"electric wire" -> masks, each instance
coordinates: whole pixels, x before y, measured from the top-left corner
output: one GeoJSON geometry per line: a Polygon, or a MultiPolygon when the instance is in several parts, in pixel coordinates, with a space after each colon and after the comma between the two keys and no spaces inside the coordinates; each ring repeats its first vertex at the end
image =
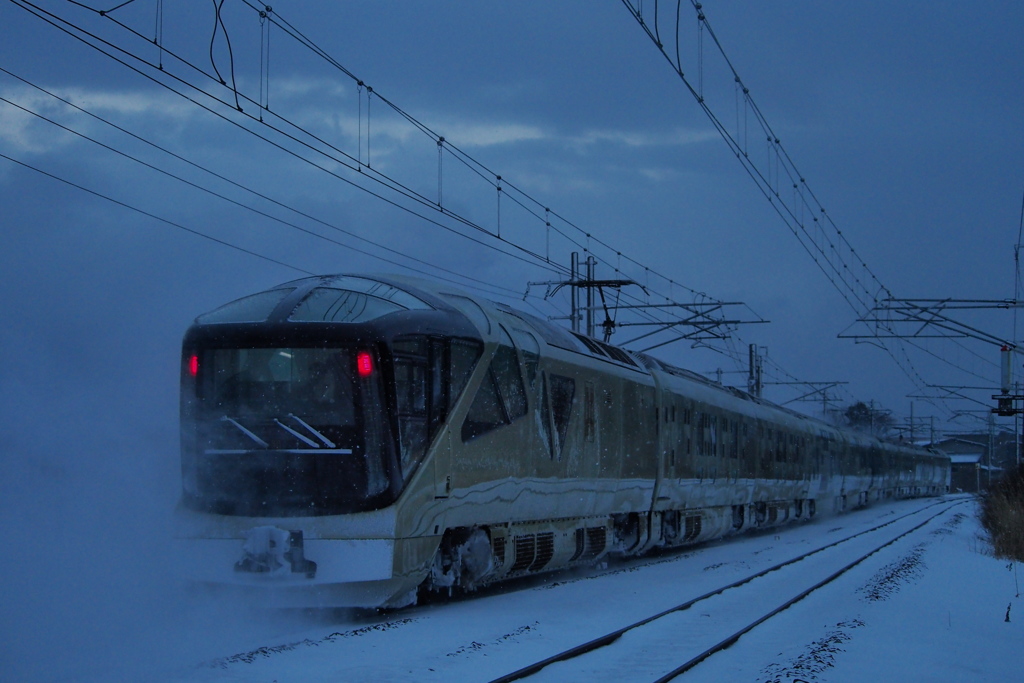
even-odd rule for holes
{"type": "MultiPolygon", "coordinates": [[[[91,36],[94,40],[98,40],[108,45],[113,49],[117,50],[122,53],[146,64],[149,66],[153,66],[148,61],[130,53],[125,50],[124,49],[109,43],[109,42],[102,39],[88,31],[66,20],[51,14],[52,13],[45,12],[45,10],[40,10],[47,14],[54,17],[58,21],[62,23],[72,27],[76,30],[80,31],[85,34],[91,36]]],[[[120,63],[125,65],[139,73],[145,76],[151,80],[155,80],[147,74],[134,67],[106,51],[90,42],[84,39],[80,36],[76,35],[72,32],[64,28],[64,26],[60,26],[51,21],[45,17],[40,17],[42,18],[58,28],[62,30],[66,33],[75,37],[94,48],[107,55],[113,58],[120,63]]],[[[240,125],[230,119],[229,119],[218,113],[214,112],[200,103],[196,102],[193,98],[189,97],[165,84],[158,81],[154,81],[159,84],[169,89],[179,95],[184,97],[191,102],[198,104],[205,109],[212,112],[221,117],[221,118],[230,122],[237,126],[240,125]]],[[[189,63],[185,60],[184,60],[179,56],[169,51],[172,57],[173,57],[179,61],[188,64],[195,72],[203,74],[208,79],[215,80],[213,76],[211,76],[197,66],[189,63]]],[[[487,168],[476,162],[466,155],[456,148],[452,148],[459,152],[458,156],[466,163],[466,164],[475,168],[478,167],[487,168]]],[[[584,248],[590,253],[590,248],[589,241],[590,243],[591,234],[584,231],[577,226],[573,226],[581,233],[585,234],[588,241],[588,245],[584,248]]],[[[195,86],[179,78],[172,75],[174,79],[196,90],[195,86]]],[[[399,112],[409,120],[416,121],[406,113],[399,108],[399,112]]],[[[130,30],[137,36],[141,37],[141,34],[138,34],[138,32],[133,31],[128,27],[123,25],[118,22],[119,25],[123,26],[126,30],[130,30]]],[[[658,275],[663,278],[671,285],[677,284],[672,280],[666,277],[658,275]]],[[[565,269],[564,266],[562,267],[557,266],[557,264],[548,264],[559,269],[564,273],[565,269]]],[[[83,7],[87,9],[92,9],[88,7],[72,0],[73,4],[83,7]]],[[[363,190],[368,191],[375,196],[380,196],[370,191],[362,188],[358,185],[355,186],[363,190]]],[[[33,7],[37,9],[40,9],[31,4],[33,3],[25,2],[20,4],[26,4],[33,7]]],[[[210,97],[209,93],[199,90],[200,93],[204,95],[210,97]]],[[[350,74],[343,66],[338,65],[342,70],[344,72],[350,74]]],[[[564,220],[559,214],[555,214],[556,217],[564,221],[564,220]]],[[[242,129],[248,132],[253,132],[246,128],[242,127],[242,129]]],[[[216,98],[213,98],[217,101],[223,104],[223,101],[216,98]]],[[[258,133],[254,133],[259,137],[266,139],[264,136],[260,136],[258,133]]],[[[319,165],[313,164],[322,170],[326,170],[318,166],[319,165]]],[[[556,226],[555,231],[561,233],[556,226]]],[[[289,150],[284,150],[290,153],[294,153],[289,150]]],[[[538,202],[536,202],[538,206],[542,205],[538,202]]],[[[687,288],[690,291],[694,291],[693,289],[687,288]]],[[[487,177],[482,174],[481,175],[483,177],[487,177]]],[[[283,134],[288,135],[287,132],[283,134]]],[[[575,243],[580,244],[579,241],[575,243]]],[[[270,144],[276,144],[275,142],[270,144]]],[[[342,179],[347,181],[348,183],[347,179],[342,179]]],[[[385,201],[389,201],[386,198],[385,201]]],[[[405,208],[404,206],[399,208],[405,208]]],[[[445,212],[449,214],[451,212],[445,212]]],[[[425,219],[429,221],[431,219],[425,219]]],[[[499,249],[498,251],[504,251],[499,249]]],[[[274,130],[279,130],[278,128],[274,130]]],[[[492,234],[488,232],[489,235],[492,234]]],[[[460,232],[456,234],[461,234],[460,232]]],[[[362,83],[360,80],[360,84],[362,83]]],[[[479,173],[479,169],[477,172],[479,173]]],[[[38,14],[35,15],[39,16],[38,14]]]]}
{"type": "MultiPolygon", "coordinates": [[[[151,62],[120,47],[77,25],[42,8],[27,0],[10,1],[70,36],[89,46],[142,76],[230,124],[260,139],[303,162],[400,210],[479,245],[531,265],[538,265],[563,273],[567,270],[557,264],[544,262],[542,257],[521,246],[507,240],[497,240],[515,251],[510,251],[457,230],[446,224],[434,219],[341,175],[220,113],[158,79],[75,33],[76,31],[151,68],[156,68],[151,62]]],[[[359,167],[350,164],[271,124],[240,109],[238,114],[283,136],[287,139],[353,171],[360,171],[359,167]]],[[[429,200],[404,192],[399,184],[380,174],[360,172],[360,177],[367,178],[388,188],[433,210],[438,210],[429,200]]],[[[228,104],[204,90],[164,69],[160,73],[189,88],[199,95],[211,99],[222,105],[228,104]]],[[[445,210],[442,214],[492,238],[495,236],[485,228],[455,213],[445,210]]],[[[195,71],[216,82],[215,78],[163,46],[163,51],[195,71]]],[[[317,138],[300,127],[278,116],[278,120],[311,137],[317,138]]],[[[97,12],[94,9],[74,0],[67,0],[72,4],[97,12]]],[[[349,154],[335,150],[350,160],[349,154]]],[[[132,30],[133,35],[149,40],[132,30]]],[[[255,104],[252,100],[241,95],[248,102],[255,104]]]]}
{"type": "MultiPolygon", "coordinates": [[[[401,107],[375,89],[376,98],[386,105],[432,140],[440,144],[484,180],[495,187],[499,184],[494,180],[500,175],[459,148],[448,139],[414,117],[401,107]]],[[[290,23],[276,10],[270,18],[277,23],[282,30],[355,82],[364,83],[356,75],[290,23]]],[[[529,212],[539,220],[544,220],[538,211],[548,208],[546,204],[534,198],[501,175],[501,187],[512,188],[537,209],[529,212]]],[[[593,237],[590,233],[569,221],[555,211],[550,213],[587,238],[593,237]]],[[[261,7],[248,0],[242,1],[254,11],[260,11],[261,7]]],[[[610,245],[600,240],[594,240],[610,250],[615,251],[610,245]]],[[[581,248],[585,248],[583,243],[573,240],[572,243],[581,248]]],[[[556,232],[567,239],[567,235],[556,228],[556,232]]],[[[635,264],[642,267],[641,263],[631,260],[635,264]]],[[[696,293],[693,289],[686,287],[690,291],[696,293]]],[[[518,204],[526,209],[523,203],[518,204]]],[[[663,276],[667,282],[668,276],[663,276]]]]}
{"type": "MultiPolygon", "coordinates": [[[[488,168],[471,157],[423,124],[386,98],[367,87],[368,92],[374,92],[380,101],[385,104],[424,134],[431,138],[438,146],[439,156],[444,149],[448,149],[453,158],[457,159],[465,166],[470,169],[485,181],[497,187],[497,182],[501,183],[500,187],[505,190],[504,194],[511,199],[514,203],[536,219],[544,223],[546,230],[551,230],[571,243],[581,248],[589,255],[595,255],[598,262],[615,269],[616,273],[620,272],[622,253],[616,250],[609,244],[595,237],[590,233],[577,226],[556,212],[552,211],[544,204],[538,201],[505,179],[500,177],[488,168]],[[555,225],[551,224],[550,217],[554,217],[587,239],[585,243],[581,239],[575,239],[555,225]],[[594,254],[591,242],[595,243],[601,247],[613,253],[619,262],[612,266],[611,259],[598,257],[594,254]],[[515,190],[515,197],[508,190],[515,190]],[[543,209],[543,216],[540,214],[543,209]]],[[[262,88],[262,72],[261,74],[261,93],[260,102],[255,102],[238,91],[232,75],[233,84],[230,88],[235,98],[236,108],[245,116],[252,120],[257,120],[250,114],[244,112],[239,104],[239,98],[243,98],[247,102],[254,104],[261,111],[259,123],[266,125],[275,132],[313,152],[342,165],[349,169],[362,173],[364,178],[368,177],[372,180],[379,183],[408,200],[414,201],[438,211],[444,216],[487,234],[492,239],[496,238],[494,233],[477,224],[467,220],[440,206],[440,171],[438,177],[439,190],[437,203],[433,202],[419,193],[413,191],[403,184],[376,171],[370,172],[369,163],[369,151],[367,155],[367,164],[364,165],[359,157],[353,157],[310,132],[269,110],[269,105],[263,107],[262,88]],[[311,139],[317,144],[324,146],[328,150],[320,149],[307,141],[298,139],[295,135],[275,126],[270,125],[262,120],[262,111],[270,112],[278,120],[311,139]],[[354,168],[345,161],[355,162],[354,168]]],[[[206,110],[267,142],[317,168],[332,175],[341,180],[368,193],[373,196],[414,215],[428,222],[443,228],[483,246],[497,251],[507,256],[512,256],[532,265],[542,264],[557,273],[565,274],[567,269],[562,266],[551,261],[549,252],[542,254],[526,249],[504,238],[498,237],[499,242],[507,244],[520,251],[523,255],[512,254],[491,244],[470,237],[465,234],[428,217],[401,204],[383,196],[361,185],[330,171],[314,161],[307,159],[300,154],[284,147],[279,144],[231,119],[224,116],[201,104],[194,99],[170,86],[152,77],[140,70],[118,58],[105,50],[48,19],[33,11],[30,7],[38,10],[71,27],[76,31],[80,31],[94,40],[99,41],[120,52],[153,68],[159,68],[166,76],[166,72],[162,67],[157,67],[148,61],[130,53],[117,46],[110,43],[84,29],[54,15],[25,0],[11,0],[15,3],[56,27],[124,65],[193,103],[198,105],[206,110]]],[[[850,306],[856,310],[851,298],[857,301],[857,303],[863,305],[870,295],[870,291],[865,295],[866,290],[858,277],[854,277],[854,282],[862,287],[855,288],[847,283],[842,277],[842,271],[826,257],[828,248],[838,254],[840,250],[826,235],[824,239],[824,246],[818,244],[809,234],[806,239],[810,240],[810,245],[801,238],[795,227],[790,224],[790,219],[797,222],[800,228],[806,235],[806,230],[798,219],[793,209],[781,201],[777,202],[772,200],[773,195],[776,199],[781,199],[778,189],[772,190],[771,180],[755,169],[751,169],[744,165],[747,171],[754,179],[760,189],[775,209],[798,238],[803,248],[807,251],[833,284],[837,286],[836,279],[847,284],[848,293],[840,288],[840,293],[850,306]],[[812,251],[812,245],[824,258],[824,265],[812,251]],[[778,208],[781,203],[783,208],[778,208]],[[832,275],[828,275],[831,270],[832,275]]],[[[340,63],[306,37],[277,12],[272,12],[268,6],[257,6],[247,0],[243,0],[244,4],[248,6],[256,12],[266,14],[260,19],[268,19],[270,23],[275,24],[294,39],[299,42],[358,83],[361,91],[363,82],[357,78],[340,63]]],[[[741,146],[729,133],[725,127],[704,103],[702,94],[703,86],[698,91],[694,91],[684,77],[684,81],[701,103],[706,112],[720,134],[727,138],[727,142],[730,142],[730,146],[738,157],[746,154],[745,145],[741,146]]],[[[800,175],[795,171],[795,167],[785,150],[778,144],[778,140],[774,139],[774,146],[769,138],[769,148],[775,151],[777,159],[781,149],[784,171],[791,181],[796,180],[800,175]]],[[[670,290],[676,286],[682,287],[696,297],[707,295],[675,282],[671,279],[644,266],[638,261],[626,256],[626,261],[638,268],[643,268],[646,277],[652,273],[669,284],[670,290]]],[[[793,183],[796,196],[800,197],[798,201],[802,216],[803,206],[810,211],[811,207],[804,194],[805,189],[809,197],[817,204],[817,199],[804,182],[803,178],[799,178],[799,184],[793,183]]],[[[770,132],[770,128],[766,128],[767,123],[744,87],[744,107],[750,106],[757,120],[761,123],[762,127],[770,132]]],[[[206,77],[212,80],[216,80],[225,85],[223,78],[217,79],[200,68],[177,55],[169,52],[174,59],[206,77]]],[[[830,217],[821,208],[820,212],[826,221],[834,228],[839,237],[838,243],[855,255],[853,249],[835,226],[830,217]]],[[[208,97],[212,97],[215,101],[222,105],[227,103],[220,99],[175,76],[171,75],[178,82],[208,97]]],[[[697,21],[702,30],[706,25],[710,36],[724,56],[720,43],[701,13],[697,21]]],[[[92,11],[115,21],[109,13],[124,5],[119,5],[111,10],[99,11],[87,6],[82,3],[71,0],[71,3],[92,11]]],[[[658,3],[655,3],[655,33],[652,37],[664,53],[660,37],[660,33],[657,27],[657,21],[658,3]]],[[[215,0],[214,5],[217,9],[217,15],[216,20],[225,32],[225,37],[227,40],[227,30],[223,23],[223,19],[220,14],[220,9],[215,0]]],[[[881,284],[871,271],[867,267],[866,263],[860,262],[870,275],[872,280],[880,286],[882,291],[889,292],[881,284]]],[[[641,310],[637,315],[653,320],[659,319],[658,317],[641,310]]],[[[140,37],[140,34],[121,22],[116,22],[124,29],[140,37]]],[[[627,300],[640,301],[640,298],[624,292],[622,297],[627,300]]],[[[683,75],[678,55],[675,68],[682,78],[683,75]]],[[[216,71],[216,66],[213,62],[212,47],[211,39],[211,63],[216,71]]],[[[677,5],[676,19],[678,23],[680,10],[677,5]]],[[[641,19],[641,24],[650,35],[649,30],[641,19]]],[[[735,71],[726,56],[726,60],[735,75],[735,71]]],[[[631,9],[633,9],[628,0],[623,0],[631,9]]],[[[779,173],[776,171],[776,186],[778,183],[779,173]]],[[[890,355],[895,358],[894,352],[887,349],[890,355]]],[[[161,53],[167,48],[161,44],[161,53]]],[[[678,52],[678,28],[677,31],[677,43],[676,47],[678,52]]],[[[843,268],[849,269],[844,262],[843,268]]],[[[151,43],[157,41],[147,39],[151,43]]],[[[741,83],[737,77],[737,85],[741,83]]],[[[814,223],[818,223],[817,216],[814,223]]],[[[269,91],[269,78],[267,86],[269,91]]],[[[216,36],[216,24],[214,36],[216,36]]],[[[362,129],[360,124],[360,134],[362,129]]],[[[408,255],[403,255],[409,259],[408,255]]],[[[650,292],[646,296],[650,296],[650,292]]],[[[909,362],[909,357],[906,362],[909,362]]]]}
{"type": "Polygon", "coordinates": [[[455,284],[463,284],[453,278],[460,278],[469,282],[478,290],[501,296],[518,296],[517,291],[452,271],[374,241],[313,216],[242,184],[169,150],[47,90],[1,67],[1,72],[98,121],[194,168],[246,192],[326,227],[390,253],[447,274],[452,277],[444,277],[334,240],[206,188],[139,159],[88,136],[65,126],[39,113],[2,97],[0,100],[60,128],[152,170],[186,184],[194,188],[286,226],[346,248],[393,265],[455,284]]]}
{"type": "MultiPolygon", "coordinates": [[[[330,63],[334,65],[351,78],[355,79],[355,76],[341,64],[331,58],[328,54],[313,43],[290,24],[277,13],[273,13],[266,11],[266,7],[260,8],[248,2],[246,4],[255,11],[260,11],[268,16],[260,16],[261,19],[268,18],[276,23],[279,18],[284,24],[283,28],[291,35],[330,63]]],[[[488,178],[488,174],[496,175],[482,164],[449,143],[444,146],[449,147],[454,153],[456,157],[475,172],[482,178],[493,184],[495,183],[488,178]]],[[[382,97],[378,92],[378,99],[387,104],[404,118],[422,131],[434,138],[436,134],[409,114],[386,98],[382,97]]],[[[588,245],[584,248],[582,243],[576,240],[572,240],[576,245],[582,247],[589,253],[592,253],[589,244],[592,235],[584,231],[577,226],[570,224],[570,226],[576,229],[579,233],[583,234],[587,237],[588,245]]],[[[140,37],[140,34],[124,24],[117,21],[118,25],[140,37]]],[[[201,69],[194,65],[190,65],[193,69],[209,78],[214,78],[201,69]]],[[[547,225],[557,233],[564,237],[568,237],[564,232],[560,230],[555,226],[547,225]]],[[[530,210],[520,200],[514,199],[517,204],[525,209],[530,210]]],[[[538,207],[544,206],[539,202],[531,198],[532,197],[528,199],[538,207]]],[[[666,277],[662,276],[670,285],[678,284],[666,277]]],[[[540,219],[538,211],[530,211],[531,214],[540,219]]],[[[560,220],[566,222],[564,218],[556,213],[555,216],[560,220]]],[[[516,191],[521,193],[528,198],[519,188],[512,186],[516,191]]],[[[597,241],[603,246],[610,249],[610,245],[597,241]]],[[[186,61],[177,55],[173,56],[180,61],[186,61]]],[[[424,198],[419,196],[418,201],[424,202],[424,198]]],[[[76,2],[77,5],[90,9],[86,6],[76,2]]],[[[362,87],[363,81],[358,81],[360,88],[362,87]]],[[[439,141],[443,141],[443,137],[437,136],[439,141]]],[[[629,259],[630,261],[639,265],[639,262],[629,259]]],[[[450,214],[449,212],[442,210],[442,213],[450,214]]],[[[684,288],[688,290],[694,292],[691,288],[684,288]]],[[[488,234],[493,236],[488,230],[488,234]]],[[[545,210],[546,215],[549,212],[545,210]]],[[[557,265],[552,263],[548,265],[557,265]]],[[[560,267],[564,271],[564,267],[560,267]]]]}
{"type": "Polygon", "coordinates": [[[308,275],[314,275],[314,273],[292,264],[274,258],[218,238],[188,227],[109,196],[80,184],[66,179],[14,158],[0,152],[0,157],[20,166],[111,203],[183,231],[221,245],[277,265],[308,275]]]}
{"type": "MultiPolygon", "coordinates": [[[[657,25],[652,29],[643,16],[643,4],[630,0],[622,0],[623,4],[653,42],[699,105],[711,123],[771,205],[829,281],[855,313],[862,315],[876,306],[883,295],[893,298],[891,293],[862,258],[824,209],[751,96],[707,19],[699,2],[690,0],[698,19],[698,28],[707,32],[738,88],[742,88],[745,111],[749,107],[766,138],[769,155],[769,166],[767,177],[750,158],[746,149],[719,119],[705,99],[703,93],[703,52],[698,59],[700,86],[696,89],[683,71],[677,32],[674,61],[660,38],[660,30],[657,25]],[[779,189],[784,174],[794,191],[793,207],[786,201],[779,189]],[[817,237],[809,232],[803,217],[805,208],[810,212],[817,237]],[[773,152],[776,166],[774,182],[770,171],[773,152]],[[829,227],[832,237],[823,230],[829,227]]],[[[907,353],[903,339],[880,339],[877,343],[919,389],[926,384],[907,353]]],[[[659,20],[659,1],[655,0],[655,23],[659,20]]],[[[676,25],[681,12],[681,3],[676,3],[676,25]]],[[[892,335],[896,333],[883,324],[892,335]]]]}
{"type": "MultiPolygon", "coordinates": [[[[373,253],[328,237],[238,201],[172,173],[115,148],[80,132],[63,125],[41,114],[0,96],[0,101],[38,118],[62,130],[94,144],[135,163],[206,194],[305,234],[358,253],[417,273],[455,284],[459,284],[458,280],[441,276],[373,253]]],[[[518,292],[503,288],[500,292],[484,281],[474,279],[476,289],[495,295],[515,296],[518,292]]],[[[422,264],[426,262],[379,245],[363,238],[359,238],[381,248],[422,264]]],[[[281,206],[282,204],[263,195],[232,181],[224,179],[228,182],[281,206]]],[[[352,233],[338,228],[334,228],[346,234],[352,233]]],[[[192,164],[205,171],[200,165],[192,164]]],[[[8,72],[0,66],[0,71],[8,72]]]]}

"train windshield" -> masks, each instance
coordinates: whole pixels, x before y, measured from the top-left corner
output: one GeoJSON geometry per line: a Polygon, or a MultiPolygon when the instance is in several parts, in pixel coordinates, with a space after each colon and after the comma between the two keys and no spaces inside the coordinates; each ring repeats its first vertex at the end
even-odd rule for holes
{"type": "Polygon", "coordinates": [[[186,491],[198,506],[222,514],[277,516],[332,514],[372,507],[372,501],[388,491],[391,476],[385,434],[385,419],[376,358],[366,350],[343,348],[208,349],[197,354],[193,363],[195,397],[191,410],[194,467],[186,475],[186,491]]]}

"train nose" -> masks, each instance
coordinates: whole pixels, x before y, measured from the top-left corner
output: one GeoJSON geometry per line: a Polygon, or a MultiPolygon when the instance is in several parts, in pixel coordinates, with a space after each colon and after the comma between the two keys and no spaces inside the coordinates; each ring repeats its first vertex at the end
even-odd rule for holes
{"type": "Polygon", "coordinates": [[[305,558],[303,534],[302,530],[286,530],[271,526],[254,527],[245,534],[246,539],[242,547],[242,557],[234,566],[234,571],[275,576],[289,576],[297,573],[302,574],[311,579],[315,577],[317,567],[316,563],[305,558]]]}

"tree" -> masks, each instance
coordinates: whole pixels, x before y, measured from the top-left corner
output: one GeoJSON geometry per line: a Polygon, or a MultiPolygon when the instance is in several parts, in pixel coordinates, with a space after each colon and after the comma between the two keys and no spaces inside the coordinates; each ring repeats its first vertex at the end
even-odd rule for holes
{"type": "Polygon", "coordinates": [[[847,425],[851,428],[878,436],[882,436],[889,432],[893,425],[893,419],[889,410],[875,409],[873,400],[870,405],[860,401],[849,406],[844,413],[847,425]]]}

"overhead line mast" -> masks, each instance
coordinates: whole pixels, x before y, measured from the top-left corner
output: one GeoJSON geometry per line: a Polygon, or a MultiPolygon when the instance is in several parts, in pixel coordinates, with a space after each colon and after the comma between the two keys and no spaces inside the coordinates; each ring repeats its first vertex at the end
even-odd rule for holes
{"type": "Polygon", "coordinates": [[[569,318],[573,332],[596,338],[596,327],[594,313],[597,308],[594,297],[595,289],[600,297],[605,320],[601,323],[604,341],[608,344],[615,329],[621,327],[647,326],[655,329],[619,345],[626,346],[664,331],[668,331],[680,326],[692,327],[695,331],[685,334],[678,334],[669,339],[641,350],[645,352],[677,341],[688,340],[725,339],[736,325],[748,323],[767,323],[767,320],[729,320],[711,315],[726,306],[743,306],[743,302],[725,302],[715,301],[689,304],[672,301],[662,304],[622,304],[617,302],[610,307],[605,296],[605,289],[619,290],[628,286],[638,286],[647,294],[646,287],[630,279],[599,279],[595,277],[596,259],[589,254],[582,265],[586,274],[581,271],[578,251],[571,254],[570,278],[566,280],[528,283],[528,290],[536,285],[548,287],[544,298],[549,298],[565,287],[570,287],[571,311],[569,318]],[[680,309],[692,314],[688,317],[665,321],[655,320],[636,322],[616,322],[617,315],[620,310],[636,310],[643,311],[652,309],[662,311],[669,309],[680,309]],[[585,304],[581,307],[579,299],[581,290],[585,292],[585,304]]]}

